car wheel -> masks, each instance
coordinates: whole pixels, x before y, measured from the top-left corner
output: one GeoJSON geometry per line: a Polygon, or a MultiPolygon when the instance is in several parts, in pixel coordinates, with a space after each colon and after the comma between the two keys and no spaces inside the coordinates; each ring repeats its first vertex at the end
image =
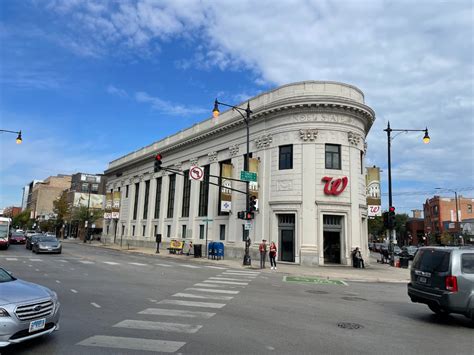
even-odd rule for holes
{"type": "Polygon", "coordinates": [[[432,312],[433,311],[436,314],[442,316],[446,316],[450,314],[450,312],[445,309],[441,307],[438,304],[434,303],[430,303],[432,304],[428,304],[428,306],[432,312]]]}

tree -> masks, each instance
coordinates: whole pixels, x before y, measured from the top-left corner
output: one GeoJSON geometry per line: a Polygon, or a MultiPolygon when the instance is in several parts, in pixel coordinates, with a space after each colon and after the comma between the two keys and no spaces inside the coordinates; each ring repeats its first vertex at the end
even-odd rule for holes
{"type": "Polygon", "coordinates": [[[383,236],[385,232],[385,229],[383,224],[383,220],[382,216],[375,216],[375,217],[368,220],[368,231],[369,235],[371,235],[377,238],[379,236],[383,236]]]}
{"type": "Polygon", "coordinates": [[[449,245],[453,244],[453,236],[449,233],[446,231],[445,231],[441,234],[440,239],[440,241],[442,245],[449,245]]]}
{"type": "Polygon", "coordinates": [[[395,217],[395,225],[394,229],[395,229],[398,236],[402,236],[405,235],[406,229],[406,223],[409,217],[407,214],[403,213],[404,214],[396,214],[395,217]]]}
{"type": "Polygon", "coordinates": [[[23,211],[12,219],[12,226],[15,228],[29,229],[33,223],[30,219],[30,211],[28,210],[24,210],[26,211],[23,211]]]}
{"type": "Polygon", "coordinates": [[[56,217],[55,224],[54,226],[56,234],[59,235],[60,233],[59,232],[64,224],[65,220],[70,218],[70,209],[69,205],[67,201],[67,193],[65,190],[57,200],[53,201],[53,212],[55,213],[56,217]]]}

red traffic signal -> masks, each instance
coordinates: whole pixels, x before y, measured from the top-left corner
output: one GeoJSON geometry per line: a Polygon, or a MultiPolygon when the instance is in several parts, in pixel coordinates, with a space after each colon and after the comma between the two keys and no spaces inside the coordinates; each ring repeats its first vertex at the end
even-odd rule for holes
{"type": "Polygon", "coordinates": [[[161,154],[157,154],[154,159],[154,172],[159,172],[161,170],[162,160],[162,156],[161,154]]]}
{"type": "Polygon", "coordinates": [[[389,212],[395,212],[395,207],[391,206],[389,208],[389,212]]]}

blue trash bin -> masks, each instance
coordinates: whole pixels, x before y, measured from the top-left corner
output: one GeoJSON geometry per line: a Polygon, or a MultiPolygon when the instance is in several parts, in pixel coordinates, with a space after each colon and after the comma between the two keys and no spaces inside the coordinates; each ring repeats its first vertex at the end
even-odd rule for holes
{"type": "Polygon", "coordinates": [[[219,243],[215,243],[217,247],[216,248],[216,253],[217,259],[223,259],[224,257],[224,244],[221,242],[217,242],[219,243]]]}
{"type": "Polygon", "coordinates": [[[214,258],[214,246],[215,242],[209,242],[208,247],[208,253],[207,257],[210,258],[210,257],[214,258]]]}

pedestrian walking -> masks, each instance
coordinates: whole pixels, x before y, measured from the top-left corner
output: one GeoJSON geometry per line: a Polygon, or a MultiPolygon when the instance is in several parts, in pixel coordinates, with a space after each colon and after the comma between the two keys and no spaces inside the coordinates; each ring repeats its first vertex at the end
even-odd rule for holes
{"type": "Polygon", "coordinates": [[[273,242],[271,242],[269,249],[269,256],[272,270],[276,270],[277,269],[276,265],[276,261],[277,249],[276,244],[273,242]]]}
{"type": "Polygon", "coordinates": [[[265,268],[265,263],[267,248],[266,240],[264,239],[262,239],[262,241],[259,246],[260,258],[260,267],[261,269],[265,268]]]}

